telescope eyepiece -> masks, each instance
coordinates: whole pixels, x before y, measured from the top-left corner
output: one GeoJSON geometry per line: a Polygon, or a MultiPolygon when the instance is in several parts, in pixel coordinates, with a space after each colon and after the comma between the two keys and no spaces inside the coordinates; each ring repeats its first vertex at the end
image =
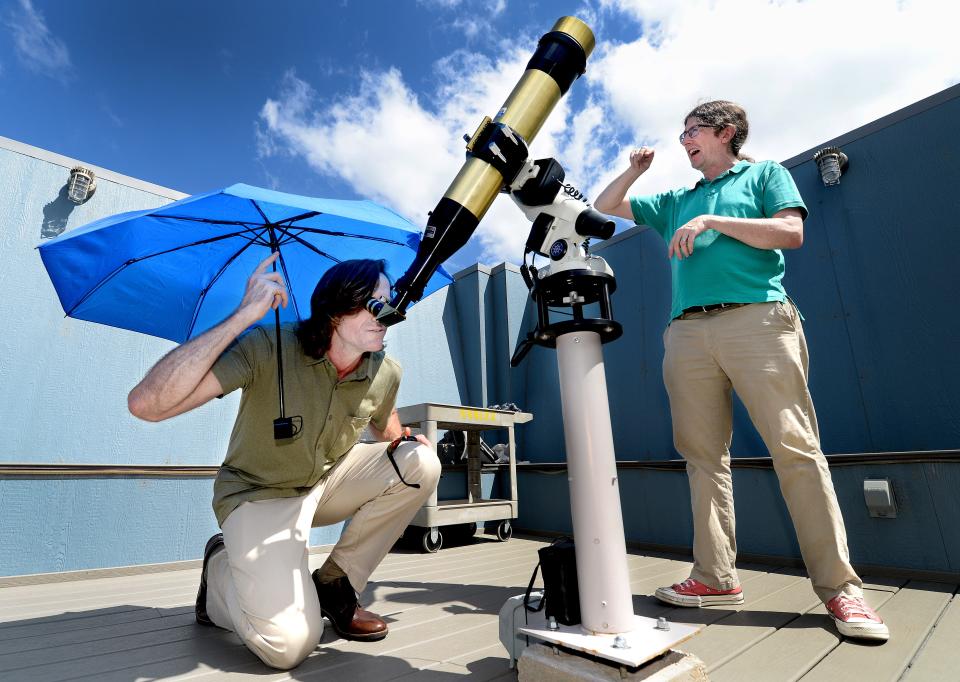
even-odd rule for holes
{"type": "Polygon", "coordinates": [[[585,237],[593,237],[604,240],[608,239],[613,236],[615,229],[615,223],[606,216],[592,207],[588,207],[577,216],[575,224],[575,229],[578,234],[585,237]]]}
{"type": "Polygon", "coordinates": [[[369,298],[364,307],[368,311],[383,325],[387,327],[402,321],[405,319],[405,313],[392,305],[377,298],[369,298]]]}

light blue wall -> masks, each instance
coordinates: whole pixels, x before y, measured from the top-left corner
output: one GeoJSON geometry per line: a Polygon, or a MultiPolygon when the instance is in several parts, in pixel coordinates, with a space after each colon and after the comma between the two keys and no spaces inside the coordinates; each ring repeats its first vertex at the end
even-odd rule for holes
{"type": "Polygon", "coordinates": [[[79,479],[64,478],[39,480],[0,480],[0,511],[3,515],[2,575],[12,575],[153,563],[196,558],[202,554],[203,544],[216,527],[209,511],[213,479],[137,479],[125,478],[79,479]]]}
{"type": "Polygon", "coordinates": [[[0,225],[2,229],[0,285],[7,294],[0,301],[0,317],[7,323],[0,350],[0,462],[36,462],[171,464],[215,464],[229,434],[229,416],[235,412],[237,401],[232,397],[167,423],[150,425],[139,422],[126,411],[126,393],[148,367],[173,346],[167,341],[75,320],[65,317],[36,250],[44,225],[63,220],[67,230],[110,214],[163,205],[175,195],[163,196],[100,177],[96,194],[85,204],[74,208],[60,193],[69,176],[70,169],[0,147],[0,174],[8,187],[0,197],[0,225]]]}
{"type": "Polygon", "coordinates": [[[479,263],[456,274],[454,287],[451,295],[457,310],[455,330],[460,342],[464,372],[463,381],[460,387],[465,404],[484,406],[488,404],[488,395],[490,387],[490,370],[496,361],[489,355],[488,333],[489,335],[488,314],[490,295],[489,287],[491,270],[479,263]]]}
{"type": "MultiPolygon", "coordinates": [[[[0,461],[12,463],[161,464],[214,465],[221,460],[238,400],[234,395],[166,423],[148,424],[134,419],[126,410],[126,393],[152,363],[173,347],[170,342],[65,317],[35,248],[43,239],[110,214],[159,206],[183,195],[107,172],[98,175],[98,190],[86,204],[75,206],[65,199],[64,187],[69,177],[70,160],[6,141],[0,148],[0,173],[6,188],[0,197],[0,261],[0,285],[7,293],[0,301],[0,316],[7,324],[0,346],[0,461]]],[[[195,558],[216,526],[209,504],[211,480],[165,480],[111,478],[96,480],[60,479],[46,480],[0,479],[0,576],[195,558]]]]}
{"type": "Polygon", "coordinates": [[[425,402],[460,404],[465,403],[468,381],[462,349],[462,341],[455,287],[448,287],[431,295],[411,308],[404,323],[389,328],[386,338],[387,352],[402,364],[403,378],[398,396],[398,405],[410,405],[425,402]]]}

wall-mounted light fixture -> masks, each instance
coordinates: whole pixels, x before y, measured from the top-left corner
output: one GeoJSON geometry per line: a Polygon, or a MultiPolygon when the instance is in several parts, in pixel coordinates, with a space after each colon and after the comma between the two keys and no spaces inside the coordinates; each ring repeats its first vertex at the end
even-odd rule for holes
{"type": "Polygon", "coordinates": [[[849,164],[848,158],[839,148],[833,147],[827,147],[818,151],[814,154],[813,159],[817,164],[824,186],[831,186],[839,184],[841,175],[847,170],[849,164]]]}
{"type": "Polygon", "coordinates": [[[81,204],[88,200],[93,194],[96,188],[95,176],[92,170],[78,166],[72,169],[69,181],[67,187],[67,198],[72,202],[76,204],[81,204]]]}

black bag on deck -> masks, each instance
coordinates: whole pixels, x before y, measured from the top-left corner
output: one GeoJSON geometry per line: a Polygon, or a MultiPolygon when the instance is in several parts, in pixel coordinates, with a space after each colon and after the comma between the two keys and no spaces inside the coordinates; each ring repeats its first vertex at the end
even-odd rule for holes
{"type": "Polygon", "coordinates": [[[581,621],[574,540],[567,538],[559,538],[550,545],[538,550],[540,560],[532,576],[524,598],[524,606],[528,611],[537,612],[545,608],[547,619],[554,617],[558,623],[566,625],[578,625],[581,621]],[[530,605],[530,595],[539,569],[543,572],[544,595],[539,604],[535,606],[530,605]]]}

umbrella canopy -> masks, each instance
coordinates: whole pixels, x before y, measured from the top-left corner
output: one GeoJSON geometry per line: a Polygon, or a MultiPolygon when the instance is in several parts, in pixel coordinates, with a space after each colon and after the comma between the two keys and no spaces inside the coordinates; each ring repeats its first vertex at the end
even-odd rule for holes
{"type": "MultiPolygon", "coordinates": [[[[281,323],[310,317],[310,297],[322,273],[337,262],[358,258],[385,259],[389,277],[395,281],[413,261],[420,241],[419,229],[391,210],[369,201],[315,199],[239,184],[221,190],[193,196],[155,209],[126,213],[104,218],[66,233],[38,247],[66,315],[76,318],[140,332],[182,343],[216,325],[233,312],[241,300],[247,280],[257,265],[275,249],[281,253],[275,264],[287,282],[291,303],[279,312],[281,323]]],[[[453,282],[446,272],[439,268],[424,293],[428,294],[453,282]]]]}

